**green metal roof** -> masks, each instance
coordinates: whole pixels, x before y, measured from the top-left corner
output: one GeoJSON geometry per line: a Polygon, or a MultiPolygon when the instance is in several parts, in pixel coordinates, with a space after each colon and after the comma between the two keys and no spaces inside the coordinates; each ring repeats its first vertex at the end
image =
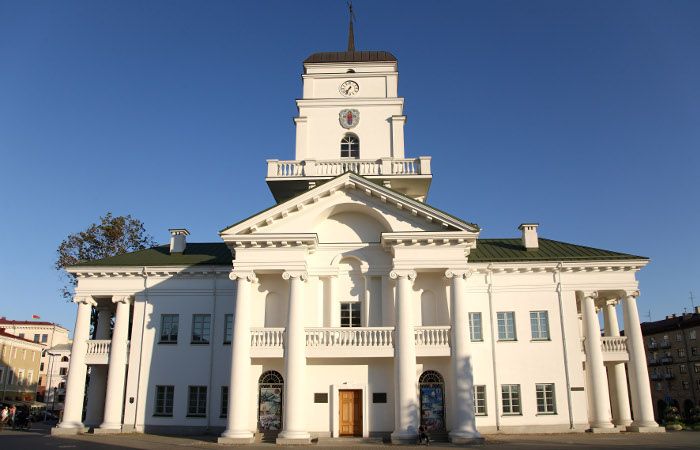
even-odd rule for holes
{"type": "MultiPolygon", "coordinates": [[[[538,250],[525,250],[519,238],[508,239],[478,239],[476,248],[472,250],[469,256],[469,262],[488,262],[567,261],[595,261],[644,260],[649,258],[540,238],[538,250]]],[[[94,261],[81,262],[72,267],[111,267],[134,266],[175,266],[232,265],[232,254],[224,242],[218,243],[188,243],[183,254],[170,254],[168,244],[94,261]]]]}
{"type": "Polygon", "coordinates": [[[471,251],[469,257],[469,262],[515,262],[538,261],[594,261],[617,260],[645,260],[649,258],[639,256],[566,243],[542,238],[538,238],[539,248],[535,250],[526,250],[522,245],[521,238],[511,238],[509,239],[478,239],[476,248],[471,251]]]}

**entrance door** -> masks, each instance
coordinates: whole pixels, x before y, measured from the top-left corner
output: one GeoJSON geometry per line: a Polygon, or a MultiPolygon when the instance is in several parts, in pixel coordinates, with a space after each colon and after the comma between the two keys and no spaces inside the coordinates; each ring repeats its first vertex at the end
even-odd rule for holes
{"type": "Polygon", "coordinates": [[[340,427],[339,432],[340,436],[362,436],[362,423],[363,419],[362,414],[362,390],[339,390],[340,427]]]}

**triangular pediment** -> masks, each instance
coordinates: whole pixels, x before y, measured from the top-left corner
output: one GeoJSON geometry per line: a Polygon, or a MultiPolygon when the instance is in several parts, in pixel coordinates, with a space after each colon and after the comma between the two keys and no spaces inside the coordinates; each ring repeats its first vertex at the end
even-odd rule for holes
{"type": "Polygon", "coordinates": [[[380,185],[354,173],[348,172],[310,190],[221,230],[220,235],[227,241],[227,237],[260,234],[272,235],[290,233],[311,233],[311,220],[321,220],[339,212],[360,212],[368,215],[381,224],[385,232],[420,232],[463,231],[477,234],[479,230],[477,225],[463,221],[435,208],[380,185]]]}

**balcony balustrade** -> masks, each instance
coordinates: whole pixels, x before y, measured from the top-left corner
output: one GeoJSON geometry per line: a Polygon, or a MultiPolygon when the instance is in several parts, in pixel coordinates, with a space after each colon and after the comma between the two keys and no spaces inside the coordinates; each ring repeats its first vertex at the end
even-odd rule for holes
{"type": "MultiPolygon", "coordinates": [[[[86,359],[86,364],[109,364],[109,357],[111,346],[111,340],[90,340],[87,342],[86,359]]],[[[127,345],[127,359],[129,350],[130,342],[127,345]]]]}
{"type": "Polygon", "coordinates": [[[360,327],[350,328],[344,327],[342,328],[306,328],[306,353],[308,357],[326,357],[330,356],[339,357],[393,357],[393,327],[360,327]]]}
{"type": "Polygon", "coordinates": [[[376,160],[358,159],[312,160],[268,160],[267,178],[319,177],[334,177],[349,171],[364,176],[393,176],[416,175],[431,175],[430,158],[406,158],[400,159],[390,158],[376,160]]]}
{"type": "Polygon", "coordinates": [[[450,326],[422,326],[420,327],[415,327],[416,351],[417,356],[450,356],[450,326]]]}
{"type": "MultiPolygon", "coordinates": [[[[603,336],[601,339],[601,346],[604,361],[609,362],[620,362],[629,360],[629,355],[627,349],[627,338],[624,336],[603,336]]],[[[582,346],[585,354],[585,347],[582,339],[582,346]]]]}

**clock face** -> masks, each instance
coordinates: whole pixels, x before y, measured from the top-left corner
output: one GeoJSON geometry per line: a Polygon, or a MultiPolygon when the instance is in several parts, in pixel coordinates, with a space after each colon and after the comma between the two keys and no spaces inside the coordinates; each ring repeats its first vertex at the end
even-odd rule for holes
{"type": "Polygon", "coordinates": [[[345,96],[353,96],[357,94],[359,90],[359,86],[356,82],[351,80],[347,80],[341,84],[339,89],[341,94],[345,96]]]}

